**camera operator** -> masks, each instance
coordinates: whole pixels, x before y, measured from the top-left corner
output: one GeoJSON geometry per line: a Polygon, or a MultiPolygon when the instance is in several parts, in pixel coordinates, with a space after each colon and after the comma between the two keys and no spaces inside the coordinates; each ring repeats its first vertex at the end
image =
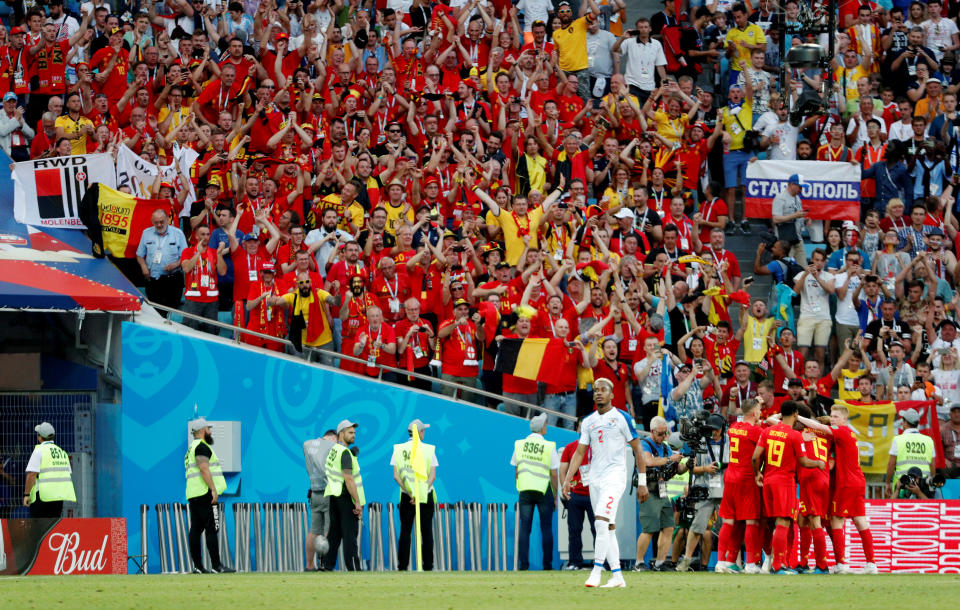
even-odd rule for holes
{"type": "Polygon", "coordinates": [[[693,479],[688,496],[688,501],[695,501],[695,511],[691,527],[686,540],[686,549],[676,568],[678,572],[690,571],[691,557],[698,543],[702,538],[701,553],[701,566],[704,570],[708,566],[712,545],[712,535],[704,536],[712,517],[719,508],[723,494],[723,473],[729,461],[729,446],[726,441],[725,428],[725,419],[717,414],[712,414],[705,421],[701,421],[694,432],[699,438],[687,444],[694,456],[694,464],[692,470],[693,479]]]}
{"type": "Polygon", "coordinates": [[[651,436],[642,440],[641,445],[646,466],[650,492],[650,498],[638,506],[638,515],[642,531],[637,541],[637,563],[634,571],[645,571],[650,568],[644,563],[644,557],[654,534],[659,531],[659,536],[653,571],[670,571],[672,567],[665,562],[666,556],[670,548],[674,522],[673,508],[667,490],[666,482],[676,474],[686,472],[688,469],[680,454],[673,452],[666,442],[669,433],[667,420],[659,415],[651,419],[651,436]]]}
{"type": "Polygon", "coordinates": [[[942,490],[945,480],[941,473],[932,477],[924,477],[920,467],[911,467],[906,474],[899,478],[894,489],[894,497],[898,499],[943,499],[942,490]]]}

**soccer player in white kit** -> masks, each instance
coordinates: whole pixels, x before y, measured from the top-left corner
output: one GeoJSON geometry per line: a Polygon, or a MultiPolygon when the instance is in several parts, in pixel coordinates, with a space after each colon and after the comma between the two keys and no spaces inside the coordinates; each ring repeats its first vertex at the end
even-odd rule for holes
{"type": "Polygon", "coordinates": [[[638,435],[628,413],[612,407],[613,384],[609,379],[601,378],[594,381],[594,400],[597,410],[581,422],[581,435],[577,449],[572,458],[562,488],[562,496],[569,499],[572,476],[579,470],[588,445],[591,451],[590,463],[581,474],[584,484],[589,486],[591,501],[595,517],[595,542],[594,565],[585,587],[599,587],[605,559],[611,568],[612,576],[601,588],[621,588],[626,586],[620,567],[619,547],[615,531],[615,521],[619,502],[628,482],[625,454],[628,445],[632,448],[639,477],[637,492],[638,501],[643,502],[650,496],[646,484],[645,463],[643,459],[638,435]]]}

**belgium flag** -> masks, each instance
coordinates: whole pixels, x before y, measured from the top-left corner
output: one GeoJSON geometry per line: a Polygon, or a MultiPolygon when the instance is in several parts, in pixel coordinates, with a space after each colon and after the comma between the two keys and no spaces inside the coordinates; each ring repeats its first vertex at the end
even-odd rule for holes
{"type": "Polygon", "coordinates": [[[524,379],[535,380],[550,384],[560,383],[561,368],[560,364],[563,358],[564,350],[569,349],[560,339],[550,338],[521,339],[517,338],[505,338],[500,342],[494,369],[496,371],[510,374],[524,379]]]}
{"type": "Polygon", "coordinates": [[[169,200],[137,198],[101,184],[93,184],[86,192],[80,203],[79,216],[87,228],[88,235],[92,242],[94,256],[101,258],[106,254],[119,258],[134,258],[143,231],[152,226],[152,214],[158,209],[166,211],[169,217],[172,213],[172,208],[169,200]]]}

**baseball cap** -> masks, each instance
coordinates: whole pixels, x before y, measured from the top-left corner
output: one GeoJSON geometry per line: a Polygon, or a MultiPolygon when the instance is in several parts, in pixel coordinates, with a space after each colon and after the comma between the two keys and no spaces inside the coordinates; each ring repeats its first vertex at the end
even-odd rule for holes
{"type": "Polygon", "coordinates": [[[942,81],[939,79],[933,77],[929,77],[925,82],[925,84],[929,84],[934,83],[942,85],[942,81]]]}
{"type": "Polygon", "coordinates": [[[258,238],[255,234],[251,233],[245,234],[242,240],[244,242],[252,240],[258,240],[258,238]]]}
{"type": "Polygon", "coordinates": [[[43,422],[35,427],[36,433],[43,438],[49,438],[55,435],[55,430],[51,423],[43,422]]]}
{"type": "Polygon", "coordinates": [[[960,410],[960,403],[953,403],[950,408],[951,413],[954,410],[960,410]]]}
{"type": "Polygon", "coordinates": [[[635,218],[635,214],[631,209],[626,207],[622,207],[614,216],[615,218],[620,219],[624,219],[628,218],[633,219],[635,218]]]}
{"type": "Polygon", "coordinates": [[[787,385],[790,386],[803,387],[803,382],[801,379],[797,378],[792,378],[788,380],[787,385]]]}
{"type": "Polygon", "coordinates": [[[8,92],[4,94],[3,98],[3,102],[11,100],[16,101],[18,96],[14,93],[12,92],[8,92]]]}
{"type": "Polygon", "coordinates": [[[24,28],[20,26],[16,26],[10,30],[10,35],[16,35],[20,34],[21,35],[26,33],[24,32],[26,32],[24,28]]]}
{"type": "Polygon", "coordinates": [[[222,188],[222,186],[220,178],[216,176],[212,176],[214,177],[209,178],[207,182],[207,186],[215,186],[218,188],[222,188]]]}
{"type": "Polygon", "coordinates": [[[903,420],[909,423],[914,425],[918,424],[921,418],[920,413],[916,410],[911,408],[900,412],[900,415],[903,420]]]}
{"type": "Polygon", "coordinates": [[[461,306],[468,306],[469,308],[469,303],[466,299],[460,298],[462,299],[457,299],[454,303],[454,308],[461,306]]]}
{"type": "Polygon", "coordinates": [[[338,434],[344,430],[350,428],[357,428],[359,424],[349,421],[351,420],[344,419],[338,423],[336,430],[337,434],[338,434]]]}
{"type": "Polygon", "coordinates": [[[261,273],[265,272],[276,273],[276,269],[274,263],[270,262],[264,262],[260,265],[259,269],[261,273]]]}
{"type": "Polygon", "coordinates": [[[941,330],[944,326],[948,325],[952,326],[956,329],[957,328],[957,324],[951,319],[947,318],[942,321],[941,322],[938,327],[937,330],[941,330]]]}
{"type": "Polygon", "coordinates": [[[938,227],[933,227],[928,231],[927,236],[943,236],[944,234],[942,230],[938,227]]]}
{"type": "Polygon", "coordinates": [[[423,423],[420,419],[415,419],[409,423],[408,429],[413,426],[417,427],[418,432],[422,432],[426,429],[431,425],[423,423]]]}
{"type": "Polygon", "coordinates": [[[546,424],[547,420],[547,416],[544,412],[530,419],[530,430],[533,432],[538,432],[543,429],[546,424]]]}
{"type": "Polygon", "coordinates": [[[802,187],[809,185],[803,181],[803,176],[800,174],[792,174],[788,179],[788,184],[796,184],[802,187]]]}
{"type": "Polygon", "coordinates": [[[502,261],[498,263],[497,262],[496,269],[511,268],[510,264],[504,261],[502,261]]]}
{"type": "Polygon", "coordinates": [[[189,422],[190,432],[196,432],[202,430],[206,428],[210,425],[204,417],[199,417],[189,422]]]}
{"type": "Polygon", "coordinates": [[[122,33],[122,32],[121,28],[117,27],[115,27],[110,30],[110,35],[116,34],[118,33],[122,33]]]}

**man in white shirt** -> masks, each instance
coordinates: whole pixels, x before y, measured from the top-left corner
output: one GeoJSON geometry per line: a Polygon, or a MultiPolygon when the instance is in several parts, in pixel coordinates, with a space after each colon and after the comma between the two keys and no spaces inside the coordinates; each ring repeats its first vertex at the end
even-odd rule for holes
{"type": "Polygon", "coordinates": [[[767,158],[771,160],[795,160],[799,129],[788,122],[789,108],[782,101],[776,111],[777,122],[767,124],[762,131],[761,147],[767,148],[767,158]]]}
{"type": "Polygon", "coordinates": [[[829,295],[835,293],[835,277],[824,269],[827,257],[824,249],[818,248],[811,254],[811,263],[802,273],[797,275],[793,288],[801,297],[800,315],[797,321],[797,341],[805,360],[809,360],[811,347],[813,347],[814,355],[822,370],[826,370],[824,365],[825,351],[831,335],[832,321],[829,306],[829,295]]]}
{"type": "Polygon", "coordinates": [[[336,227],[339,217],[335,208],[327,208],[322,211],[321,226],[310,231],[305,238],[304,242],[316,259],[317,267],[321,274],[325,276],[327,267],[332,251],[337,248],[341,240],[345,242],[354,240],[351,234],[336,227]]]}
{"type": "Polygon", "coordinates": [[[585,418],[581,424],[581,435],[578,447],[571,460],[562,488],[562,495],[569,500],[572,477],[579,469],[589,446],[591,454],[588,470],[581,472],[583,483],[589,487],[595,518],[595,542],[594,565],[585,587],[599,587],[605,560],[609,565],[613,574],[603,588],[622,588],[626,586],[620,569],[619,548],[615,528],[616,515],[620,499],[626,488],[628,479],[625,454],[628,444],[632,449],[639,474],[637,493],[638,500],[643,503],[649,496],[646,484],[646,470],[638,435],[627,413],[612,407],[613,381],[600,377],[594,383],[594,400],[597,410],[585,418]]]}
{"type": "Polygon", "coordinates": [[[960,49],[960,31],[957,26],[952,20],[941,18],[942,0],[930,0],[927,4],[928,18],[921,25],[925,32],[926,47],[934,51],[938,63],[942,59],[944,52],[960,49]]]}
{"type": "Polygon", "coordinates": [[[862,281],[865,273],[861,265],[861,256],[858,251],[852,250],[846,253],[845,264],[834,278],[834,284],[838,300],[836,316],[838,345],[844,345],[844,339],[853,339],[860,328],[859,311],[853,306],[853,297],[862,281]]]}
{"type": "Polygon", "coordinates": [[[887,132],[886,123],[883,118],[874,114],[875,107],[872,99],[867,97],[860,100],[858,112],[853,113],[849,121],[846,131],[847,143],[852,149],[856,149],[865,144],[869,143],[871,139],[869,128],[871,120],[876,121],[878,132],[877,136],[882,141],[887,139],[887,132]]]}
{"type": "Polygon", "coordinates": [[[75,18],[66,14],[63,9],[63,0],[50,0],[49,5],[49,17],[46,23],[51,23],[57,27],[57,33],[56,40],[58,41],[71,39],[76,32],[80,29],[80,25],[75,18]]]}
{"type": "Polygon", "coordinates": [[[636,21],[636,29],[625,31],[611,50],[615,54],[619,52],[626,63],[625,70],[625,79],[631,94],[638,96],[641,105],[645,103],[647,99],[656,88],[655,71],[659,74],[661,80],[666,77],[665,67],[667,62],[660,42],[650,38],[651,29],[649,19],[641,18],[636,21]]]}

